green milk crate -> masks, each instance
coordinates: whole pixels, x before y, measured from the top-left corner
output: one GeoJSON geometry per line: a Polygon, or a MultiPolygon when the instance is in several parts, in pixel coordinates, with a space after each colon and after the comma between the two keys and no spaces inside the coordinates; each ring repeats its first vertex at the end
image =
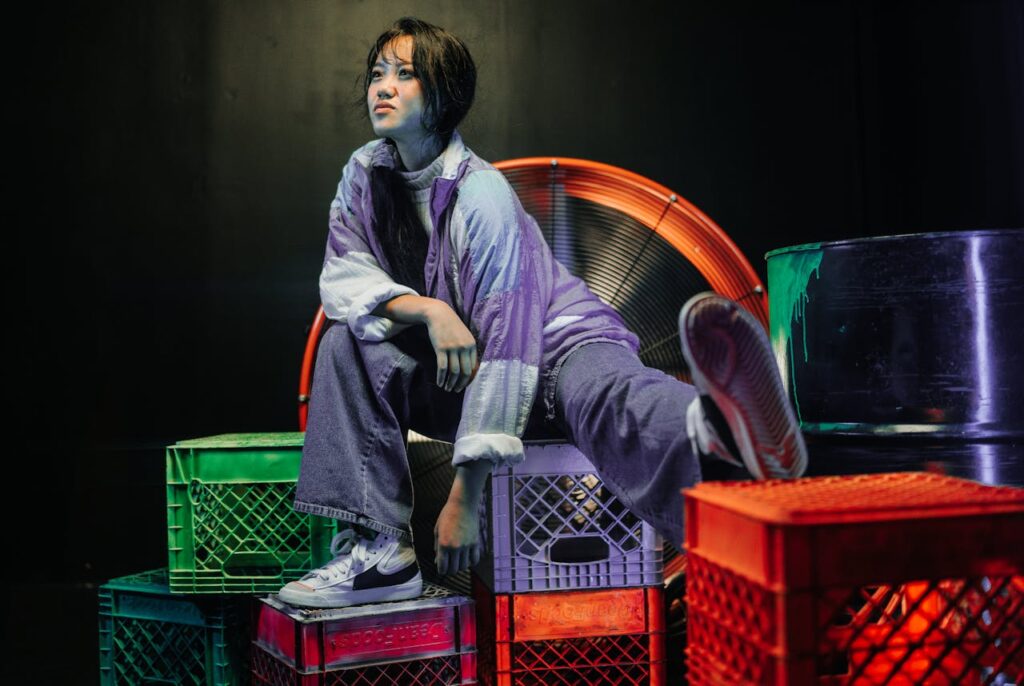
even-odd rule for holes
{"type": "Polygon", "coordinates": [[[172,684],[198,686],[234,686],[250,683],[249,649],[250,598],[173,595],[169,590],[167,569],[159,569],[110,580],[98,589],[99,617],[99,662],[101,686],[152,684],[172,684]]]}
{"type": "Polygon", "coordinates": [[[304,433],[228,434],[179,442],[167,448],[167,493],[170,591],[174,593],[216,594],[244,593],[249,594],[276,593],[282,585],[330,561],[330,542],[338,527],[335,520],[294,511],[293,504],[300,465],[304,433]]]}

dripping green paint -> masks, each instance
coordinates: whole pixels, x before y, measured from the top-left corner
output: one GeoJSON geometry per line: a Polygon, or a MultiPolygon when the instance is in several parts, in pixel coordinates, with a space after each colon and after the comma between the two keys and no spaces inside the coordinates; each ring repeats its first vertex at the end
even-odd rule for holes
{"type": "MultiPolygon", "coordinates": [[[[796,360],[792,335],[794,324],[804,320],[806,304],[808,300],[807,291],[811,276],[819,277],[822,254],[820,242],[772,251],[766,255],[770,307],[769,311],[770,329],[773,350],[784,382],[792,390],[794,403],[801,421],[796,379],[788,360],[796,360]]],[[[806,326],[802,326],[802,349],[804,362],[808,361],[806,326]]]]}

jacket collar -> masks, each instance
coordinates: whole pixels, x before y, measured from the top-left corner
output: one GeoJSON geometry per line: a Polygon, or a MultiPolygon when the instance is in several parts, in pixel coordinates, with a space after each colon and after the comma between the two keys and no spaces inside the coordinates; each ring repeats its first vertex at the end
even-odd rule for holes
{"type": "Polygon", "coordinates": [[[458,131],[453,131],[449,144],[443,153],[444,163],[441,176],[445,179],[454,180],[460,176],[464,166],[463,162],[469,159],[469,153],[467,148],[466,148],[458,131]]]}
{"type": "MultiPolygon", "coordinates": [[[[457,131],[453,131],[449,144],[443,152],[443,165],[441,174],[434,180],[431,192],[430,205],[431,218],[435,227],[439,226],[441,217],[451,202],[455,189],[469,165],[471,154],[457,131]]],[[[373,148],[370,164],[375,167],[397,168],[399,159],[396,145],[389,139],[380,139],[380,143],[373,148]]]]}
{"type": "MultiPolygon", "coordinates": [[[[458,131],[454,131],[448,145],[442,153],[443,161],[443,167],[439,178],[451,180],[456,180],[461,174],[463,163],[469,156],[469,152],[464,144],[458,131]]],[[[371,158],[371,167],[397,168],[399,158],[397,148],[391,139],[380,139],[380,144],[374,148],[371,158]]]]}

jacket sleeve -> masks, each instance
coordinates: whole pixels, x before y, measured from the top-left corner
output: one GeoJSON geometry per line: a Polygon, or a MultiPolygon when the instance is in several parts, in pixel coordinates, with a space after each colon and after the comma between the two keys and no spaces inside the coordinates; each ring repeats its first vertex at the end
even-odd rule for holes
{"type": "Polygon", "coordinates": [[[370,249],[366,229],[369,207],[365,193],[367,177],[354,153],[345,168],[329,213],[329,229],[325,257],[319,283],[322,305],[327,318],[347,322],[355,337],[370,341],[387,340],[411,325],[369,314],[381,303],[403,294],[417,295],[415,290],[395,282],[380,265],[370,249]]]}
{"type": "Polygon", "coordinates": [[[453,248],[459,260],[459,282],[464,312],[478,345],[479,369],[464,398],[462,416],[455,442],[453,464],[487,458],[499,466],[518,463],[524,459],[522,437],[537,392],[542,350],[542,331],[551,289],[550,254],[534,220],[525,213],[507,180],[494,169],[471,172],[460,186],[451,224],[453,248]]]}

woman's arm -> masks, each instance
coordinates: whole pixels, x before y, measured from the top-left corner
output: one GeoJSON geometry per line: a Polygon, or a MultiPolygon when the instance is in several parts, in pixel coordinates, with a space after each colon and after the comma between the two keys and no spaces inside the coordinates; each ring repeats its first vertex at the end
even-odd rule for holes
{"type": "Polygon", "coordinates": [[[461,421],[456,438],[453,462],[455,466],[484,458],[497,466],[519,463],[524,457],[521,438],[536,397],[543,347],[543,328],[552,293],[552,262],[537,224],[522,208],[510,185],[497,170],[485,169],[469,173],[460,187],[450,227],[454,252],[460,259],[459,280],[463,307],[481,349],[480,368],[474,381],[466,390],[461,421]]]}
{"type": "Polygon", "coordinates": [[[476,341],[457,314],[448,304],[441,300],[415,295],[400,295],[378,305],[371,314],[408,325],[425,324],[437,358],[437,385],[447,391],[460,392],[472,381],[478,367],[476,341]]]}
{"type": "Polygon", "coordinates": [[[426,324],[428,312],[435,304],[441,302],[435,299],[423,296],[406,294],[398,296],[378,304],[371,314],[375,316],[387,317],[397,322],[412,324],[426,324]]]}
{"type": "Polygon", "coordinates": [[[370,148],[365,146],[352,155],[345,167],[329,212],[329,229],[324,261],[319,283],[322,306],[327,317],[347,323],[356,337],[367,341],[381,341],[392,337],[411,325],[373,314],[379,304],[402,295],[418,296],[415,290],[393,280],[376,259],[370,234],[367,230],[371,212],[365,190],[368,182],[366,167],[369,163],[370,148]]]}
{"type": "Polygon", "coordinates": [[[460,284],[465,308],[483,351],[479,374],[464,396],[462,417],[456,439],[453,461],[457,473],[448,499],[434,529],[439,572],[456,573],[476,563],[480,557],[478,507],[487,476],[497,466],[523,461],[522,435],[536,395],[541,357],[544,319],[551,294],[550,265],[543,252],[543,238],[536,226],[521,208],[510,186],[496,170],[477,172],[462,185],[451,228],[456,255],[460,256],[460,284]]]}
{"type": "Polygon", "coordinates": [[[479,541],[479,508],[486,480],[493,468],[491,460],[476,460],[458,465],[452,488],[447,501],[439,516],[434,529],[435,545],[435,559],[439,574],[456,574],[478,563],[481,556],[481,549],[479,541]]]}

